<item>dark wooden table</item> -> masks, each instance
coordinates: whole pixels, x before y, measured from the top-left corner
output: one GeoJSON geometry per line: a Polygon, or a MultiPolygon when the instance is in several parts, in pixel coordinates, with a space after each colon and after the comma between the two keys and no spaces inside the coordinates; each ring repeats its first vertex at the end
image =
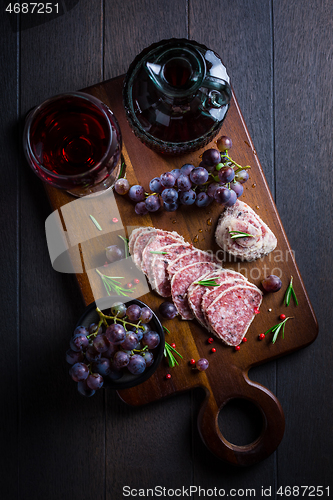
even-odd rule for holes
{"type": "MultiPolygon", "coordinates": [[[[223,489],[237,498],[248,495],[246,489],[256,489],[256,497],[262,497],[262,488],[272,488],[272,498],[288,498],[275,493],[281,485],[287,495],[289,487],[311,486],[319,487],[313,494],[333,495],[332,464],[333,435],[332,290],[332,152],[333,66],[332,33],[333,5],[328,1],[184,0],[72,0],[59,2],[60,13],[49,21],[46,14],[29,16],[5,13],[9,1],[3,2],[0,19],[2,38],[1,65],[1,270],[1,427],[1,496],[4,500],[125,499],[123,486],[148,489],[159,485],[170,489],[196,487],[223,489]],[[196,427],[196,418],[203,394],[198,390],[140,408],[127,407],[113,391],[103,391],[89,399],[79,397],[74,384],[70,382],[64,358],[69,336],[84,306],[74,276],[57,273],[51,267],[45,239],[44,224],[50,210],[42,185],[26,165],[21,150],[22,119],[29,109],[51,95],[86,87],[124,73],[135,55],[147,45],[169,36],[193,38],[217,51],[225,61],[239,103],[276,203],[319,323],[319,337],[310,347],[281,359],[251,370],[250,377],[266,386],[276,394],[285,412],[286,428],[283,440],[277,451],[263,462],[250,468],[238,469],[217,460],[203,445],[196,427]]],[[[258,436],[257,414],[243,403],[224,409],[223,421],[231,441],[241,445],[258,436]]],[[[192,499],[206,498],[197,492],[191,495],[192,499]]],[[[302,497],[310,498],[309,490],[302,497]]]]}

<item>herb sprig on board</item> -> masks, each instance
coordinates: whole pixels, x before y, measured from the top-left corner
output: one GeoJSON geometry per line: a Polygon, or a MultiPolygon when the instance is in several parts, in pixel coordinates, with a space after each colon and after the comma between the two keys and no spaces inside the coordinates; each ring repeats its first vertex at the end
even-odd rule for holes
{"type": "Polygon", "coordinates": [[[272,332],[274,334],[272,340],[273,345],[276,341],[279,334],[282,328],[282,338],[284,338],[284,335],[285,325],[288,319],[293,319],[293,317],[287,317],[281,322],[275,325],[269,329],[265,332],[265,337],[268,333],[272,332]]]}
{"type": "Polygon", "coordinates": [[[120,281],[116,281],[119,279],[123,279],[123,277],[112,277],[102,274],[97,268],[96,271],[100,276],[104,285],[106,291],[109,296],[113,294],[113,292],[117,294],[117,295],[128,296],[128,293],[133,293],[134,289],[129,289],[122,287],[120,281]]]}
{"type": "MultiPolygon", "coordinates": [[[[167,359],[168,361],[169,367],[173,367],[180,364],[178,362],[174,355],[174,353],[182,359],[183,359],[183,357],[176,349],[172,347],[169,343],[165,342],[164,355],[167,359]]],[[[170,332],[164,325],[163,329],[167,331],[170,335],[170,332]]]]}
{"type": "Polygon", "coordinates": [[[293,276],[291,276],[290,282],[285,294],[284,300],[284,304],[287,306],[289,306],[291,298],[292,296],[294,300],[296,306],[298,306],[298,302],[295,291],[294,292],[293,285],[293,276]]]}

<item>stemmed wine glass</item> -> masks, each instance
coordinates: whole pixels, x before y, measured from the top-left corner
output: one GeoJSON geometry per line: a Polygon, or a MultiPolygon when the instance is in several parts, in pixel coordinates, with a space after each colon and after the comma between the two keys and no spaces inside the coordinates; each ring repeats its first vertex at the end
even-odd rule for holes
{"type": "Polygon", "coordinates": [[[106,190],[113,185],[119,173],[121,158],[121,148],[122,142],[120,128],[114,115],[107,105],[92,95],[81,92],[72,92],[52,97],[33,109],[26,118],[23,136],[24,151],[29,164],[36,174],[44,181],[52,186],[66,190],[75,196],[79,197],[106,190]]]}

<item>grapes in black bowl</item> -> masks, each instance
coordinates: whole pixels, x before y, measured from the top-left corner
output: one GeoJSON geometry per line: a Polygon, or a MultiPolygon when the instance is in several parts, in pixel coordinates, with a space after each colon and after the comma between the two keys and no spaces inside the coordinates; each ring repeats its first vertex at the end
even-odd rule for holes
{"type": "Polygon", "coordinates": [[[118,297],[113,299],[109,297],[98,302],[98,308],[95,302],[89,305],[79,320],[72,335],[66,355],[66,360],[71,366],[69,373],[71,377],[77,384],[79,393],[88,397],[94,395],[96,391],[102,388],[124,389],[136,386],[147,380],[156,370],[164,354],[165,339],[163,327],[157,317],[149,307],[139,300],[135,299],[125,302],[120,302],[118,297]]]}

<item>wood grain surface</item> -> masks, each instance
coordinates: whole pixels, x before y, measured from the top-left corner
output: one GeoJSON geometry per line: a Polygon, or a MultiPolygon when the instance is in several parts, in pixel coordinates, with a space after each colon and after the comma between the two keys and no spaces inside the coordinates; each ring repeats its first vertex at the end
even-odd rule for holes
{"type": "MultiPolygon", "coordinates": [[[[122,1],[106,0],[81,0],[56,19],[30,28],[23,25],[23,17],[16,19],[17,30],[13,30],[4,8],[0,20],[2,32],[1,153],[2,186],[1,209],[2,324],[11,323],[11,334],[4,335],[1,383],[1,441],[5,452],[1,454],[2,494],[5,499],[101,499],[122,498],[122,486],[152,488],[157,484],[172,488],[194,484],[206,488],[255,488],[259,497],[262,488],[272,487],[272,497],[279,486],[304,485],[333,486],[331,472],[333,442],[331,420],[333,379],[331,337],[333,319],[330,309],[333,286],[331,272],[332,209],[331,182],[332,135],[331,124],[333,68],[332,64],[331,23],[333,8],[330,2],[227,1],[197,0],[165,3],[159,0],[122,1]],[[195,419],[204,396],[200,389],[136,409],[124,404],[115,393],[106,392],[88,400],[78,399],[75,387],[70,382],[63,358],[72,329],[82,311],[82,299],[73,276],[55,273],[51,266],[45,241],[44,223],[51,210],[39,181],[24,163],[20,150],[22,121],[28,109],[54,94],[88,86],[124,73],[136,53],[151,43],[169,36],[187,36],[211,47],[221,55],[228,69],[236,95],[274,198],[320,326],[319,337],[311,347],[250,370],[249,376],[277,395],[287,418],[284,437],[277,451],[262,463],[245,469],[224,466],[202,445],[195,419]]],[[[239,403],[227,407],[221,413],[226,435],[237,436],[238,444],[248,443],[257,431],[256,423],[246,417],[248,413],[256,419],[256,412],[239,403]]]]}

